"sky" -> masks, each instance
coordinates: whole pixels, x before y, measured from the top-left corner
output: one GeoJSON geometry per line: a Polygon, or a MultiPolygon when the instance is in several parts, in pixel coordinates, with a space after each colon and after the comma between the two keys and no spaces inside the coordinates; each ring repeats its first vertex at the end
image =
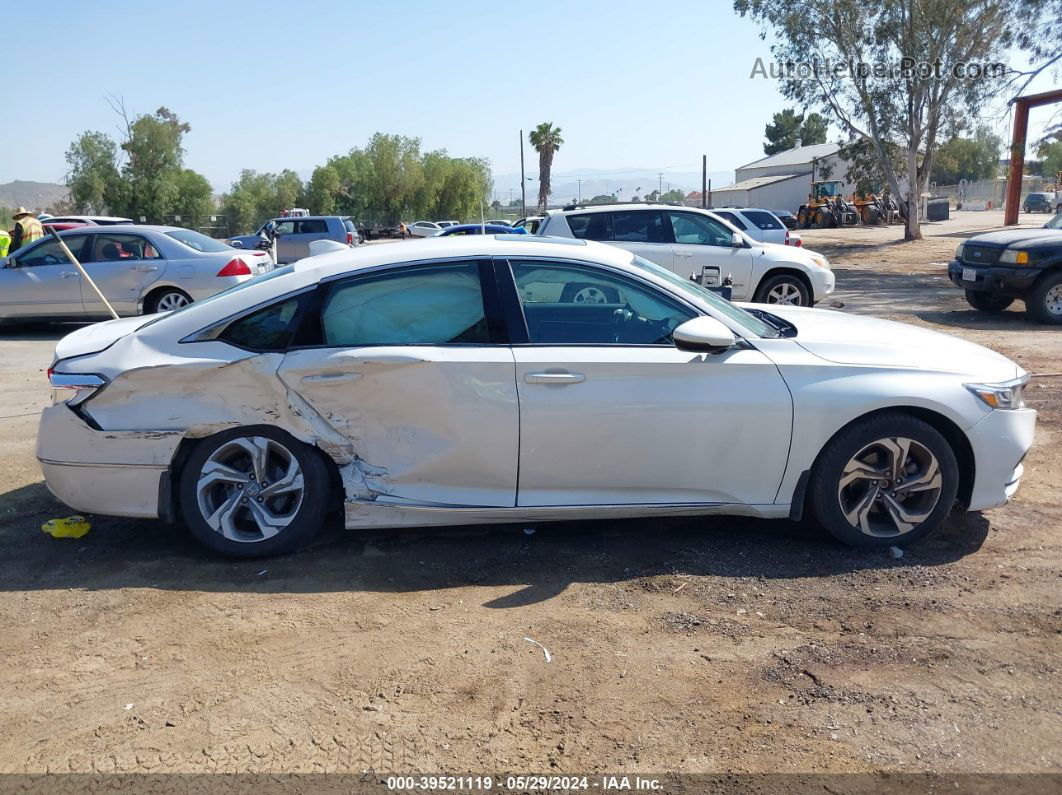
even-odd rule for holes
{"type": "MultiPolygon", "coordinates": [[[[106,95],[121,97],[130,114],[150,113],[163,104],[192,126],[185,139],[186,165],[204,174],[222,192],[246,168],[269,172],[291,167],[305,176],[329,157],[363,145],[376,131],[421,137],[423,149],[489,158],[495,174],[519,173],[519,134],[546,120],[560,126],[565,141],[553,165],[558,175],[637,168],[668,173],[699,171],[702,153],[709,155],[709,171],[728,171],[762,156],[763,126],[786,104],[773,81],[749,78],[757,55],[769,61],[769,42],[761,41],[757,25],[734,14],[730,0],[637,0],[544,0],[531,6],[476,2],[312,0],[296,3],[267,0],[185,0],[178,4],[123,0],[91,3],[56,0],[39,35],[7,37],[4,54],[8,109],[0,129],[0,184],[16,179],[62,183],[66,171],[65,150],[84,129],[120,134],[106,95]]],[[[527,147],[528,173],[536,171],[535,152],[527,147]]]]}

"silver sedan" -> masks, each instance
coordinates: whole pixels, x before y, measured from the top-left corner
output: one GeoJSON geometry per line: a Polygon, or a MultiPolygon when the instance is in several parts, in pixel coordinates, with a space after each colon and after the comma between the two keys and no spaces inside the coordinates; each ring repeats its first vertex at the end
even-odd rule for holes
{"type": "MultiPolygon", "coordinates": [[[[241,251],[192,230],[174,227],[131,225],[91,226],[58,233],[121,317],[173,310],[210,296],[273,267],[265,252],[241,251]]],[[[104,304],[66,256],[58,242],[48,235],[0,260],[0,322],[39,320],[84,320],[110,317],[104,304]]]]}

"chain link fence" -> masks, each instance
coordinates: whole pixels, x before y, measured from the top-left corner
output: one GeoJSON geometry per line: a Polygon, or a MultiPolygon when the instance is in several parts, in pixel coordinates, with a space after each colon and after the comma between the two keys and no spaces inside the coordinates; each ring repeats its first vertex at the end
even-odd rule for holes
{"type": "MultiPolygon", "coordinates": [[[[1003,177],[992,180],[966,181],[951,185],[940,185],[931,182],[927,191],[935,198],[947,198],[951,207],[955,209],[982,210],[1003,208],[1005,201],[1007,180],[1003,177]]],[[[1043,190],[1045,185],[1053,184],[1047,179],[1036,176],[1025,176],[1022,181],[1021,199],[1029,193],[1043,190]]]]}

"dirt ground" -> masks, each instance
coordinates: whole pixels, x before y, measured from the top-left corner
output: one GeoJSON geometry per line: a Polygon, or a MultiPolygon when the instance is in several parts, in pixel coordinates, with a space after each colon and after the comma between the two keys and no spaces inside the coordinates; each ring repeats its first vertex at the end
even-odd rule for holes
{"type": "MultiPolygon", "coordinates": [[[[1005,508],[950,518],[944,530],[896,559],[887,553],[846,550],[811,526],[740,519],[601,522],[509,528],[364,534],[332,530],[305,553],[266,562],[224,562],[200,550],[179,526],[95,516],[91,533],[81,540],[50,538],[38,529],[46,519],[70,514],[45,489],[33,454],[37,414],[48,398],[44,372],[62,328],[43,326],[0,333],[0,444],[5,476],[0,491],[0,771],[375,771],[473,773],[806,771],[1062,772],[1062,476],[1062,378],[1034,379],[1027,401],[1041,412],[1036,439],[1017,498],[1005,508]]],[[[806,246],[826,252],[837,269],[839,310],[870,313],[952,333],[996,349],[1035,373],[1062,372],[1062,331],[1027,323],[1018,306],[996,317],[975,313],[947,281],[944,266],[959,239],[998,221],[988,214],[967,213],[946,224],[926,226],[927,239],[904,245],[899,228],[806,231],[806,246]]]]}

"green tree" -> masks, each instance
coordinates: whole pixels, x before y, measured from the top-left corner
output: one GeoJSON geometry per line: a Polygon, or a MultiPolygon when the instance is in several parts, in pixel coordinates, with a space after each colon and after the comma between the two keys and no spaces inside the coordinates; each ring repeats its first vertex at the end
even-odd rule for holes
{"type": "Polygon", "coordinates": [[[686,193],[680,189],[674,188],[661,194],[658,201],[666,203],[683,203],[686,193]]]}
{"type": "Polygon", "coordinates": [[[1000,153],[1003,146],[1002,140],[985,127],[979,127],[972,139],[954,136],[940,146],[935,162],[932,179],[940,185],[955,184],[964,179],[973,181],[993,178],[997,176],[1000,153]]]}
{"type": "Polygon", "coordinates": [[[539,125],[529,133],[529,140],[539,154],[539,185],[538,208],[539,213],[546,211],[551,187],[551,172],[554,155],[564,142],[559,127],[554,127],[550,121],[539,125]]]}
{"type": "Polygon", "coordinates": [[[1040,171],[1041,175],[1050,180],[1054,180],[1056,175],[1062,170],[1062,141],[1047,141],[1045,140],[1038,145],[1037,154],[1040,160],[1040,171]]]}
{"type": "Polygon", "coordinates": [[[182,216],[182,223],[194,223],[201,226],[205,218],[215,212],[215,203],[212,186],[204,176],[190,169],[182,169],[175,173],[175,182],[177,189],[177,198],[173,214],[182,216]]]}
{"type": "Polygon", "coordinates": [[[117,160],[118,147],[105,133],[87,131],[77,138],[71,145],[66,154],[69,171],[65,180],[70,189],[70,197],[74,207],[79,213],[96,214],[109,214],[115,210],[114,205],[121,201],[120,176],[117,160]]]}
{"type": "MultiPolygon", "coordinates": [[[[874,4],[859,0],[791,0],[785,4],[767,0],[734,0],[734,10],[763,24],[763,37],[770,29],[776,38],[771,52],[783,68],[779,77],[782,94],[805,107],[818,105],[825,117],[851,138],[870,142],[893,195],[907,199],[906,239],[921,238],[917,212],[918,197],[925,189],[940,143],[958,131],[968,118],[975,117],[991,96],[1005,88],[1005,70],[989,70],[970,80],[960,65],[998,61],[1019,43],[1036,40],[1038,30],[1062,5],[1062,0],[889,0],[874,4]],[[905,157],[902,171],[895,168],[886,148],[891,144],[898,146],[905,157]]],[[[1049,55],[1059,57],[1056,39],[1049,55]]]]}
{"type": "Polygon", "coordinates": [[[138,116],[128,125],[128,138],[120,145],[127,158],[121,173],[126,186],[123,214],[134,218],[145,217],[149,223],[161,223],[173,215],[180,201],[180,183],[184,152],[182,143],[184,134],[190,131],[190,125],[182,121],[165,107],[160,107],[155,114],[138,116]]]}
{"type": "Polygon", "coordinates": [[[222,210],[231,228],[244,232],[249,231],[268,219],[278,215],[284,210],[297,206],[306,197],[307,191],[295,171],[285,170],[279,174],[261,173],[251,170],[243,170],[239,178],[222,198],[222,210]]]}
{"type": "Polygon", "coordinates": [[[825,143],[827,136],[827,122],[819,113],[797,114],[793,109],[787,108],[773,115],[772,122],[765,126],[765,136],[767,140],[763,147],[765,155],[771,155],[794,148],[798,140],[804,145],[825,143]]]}

